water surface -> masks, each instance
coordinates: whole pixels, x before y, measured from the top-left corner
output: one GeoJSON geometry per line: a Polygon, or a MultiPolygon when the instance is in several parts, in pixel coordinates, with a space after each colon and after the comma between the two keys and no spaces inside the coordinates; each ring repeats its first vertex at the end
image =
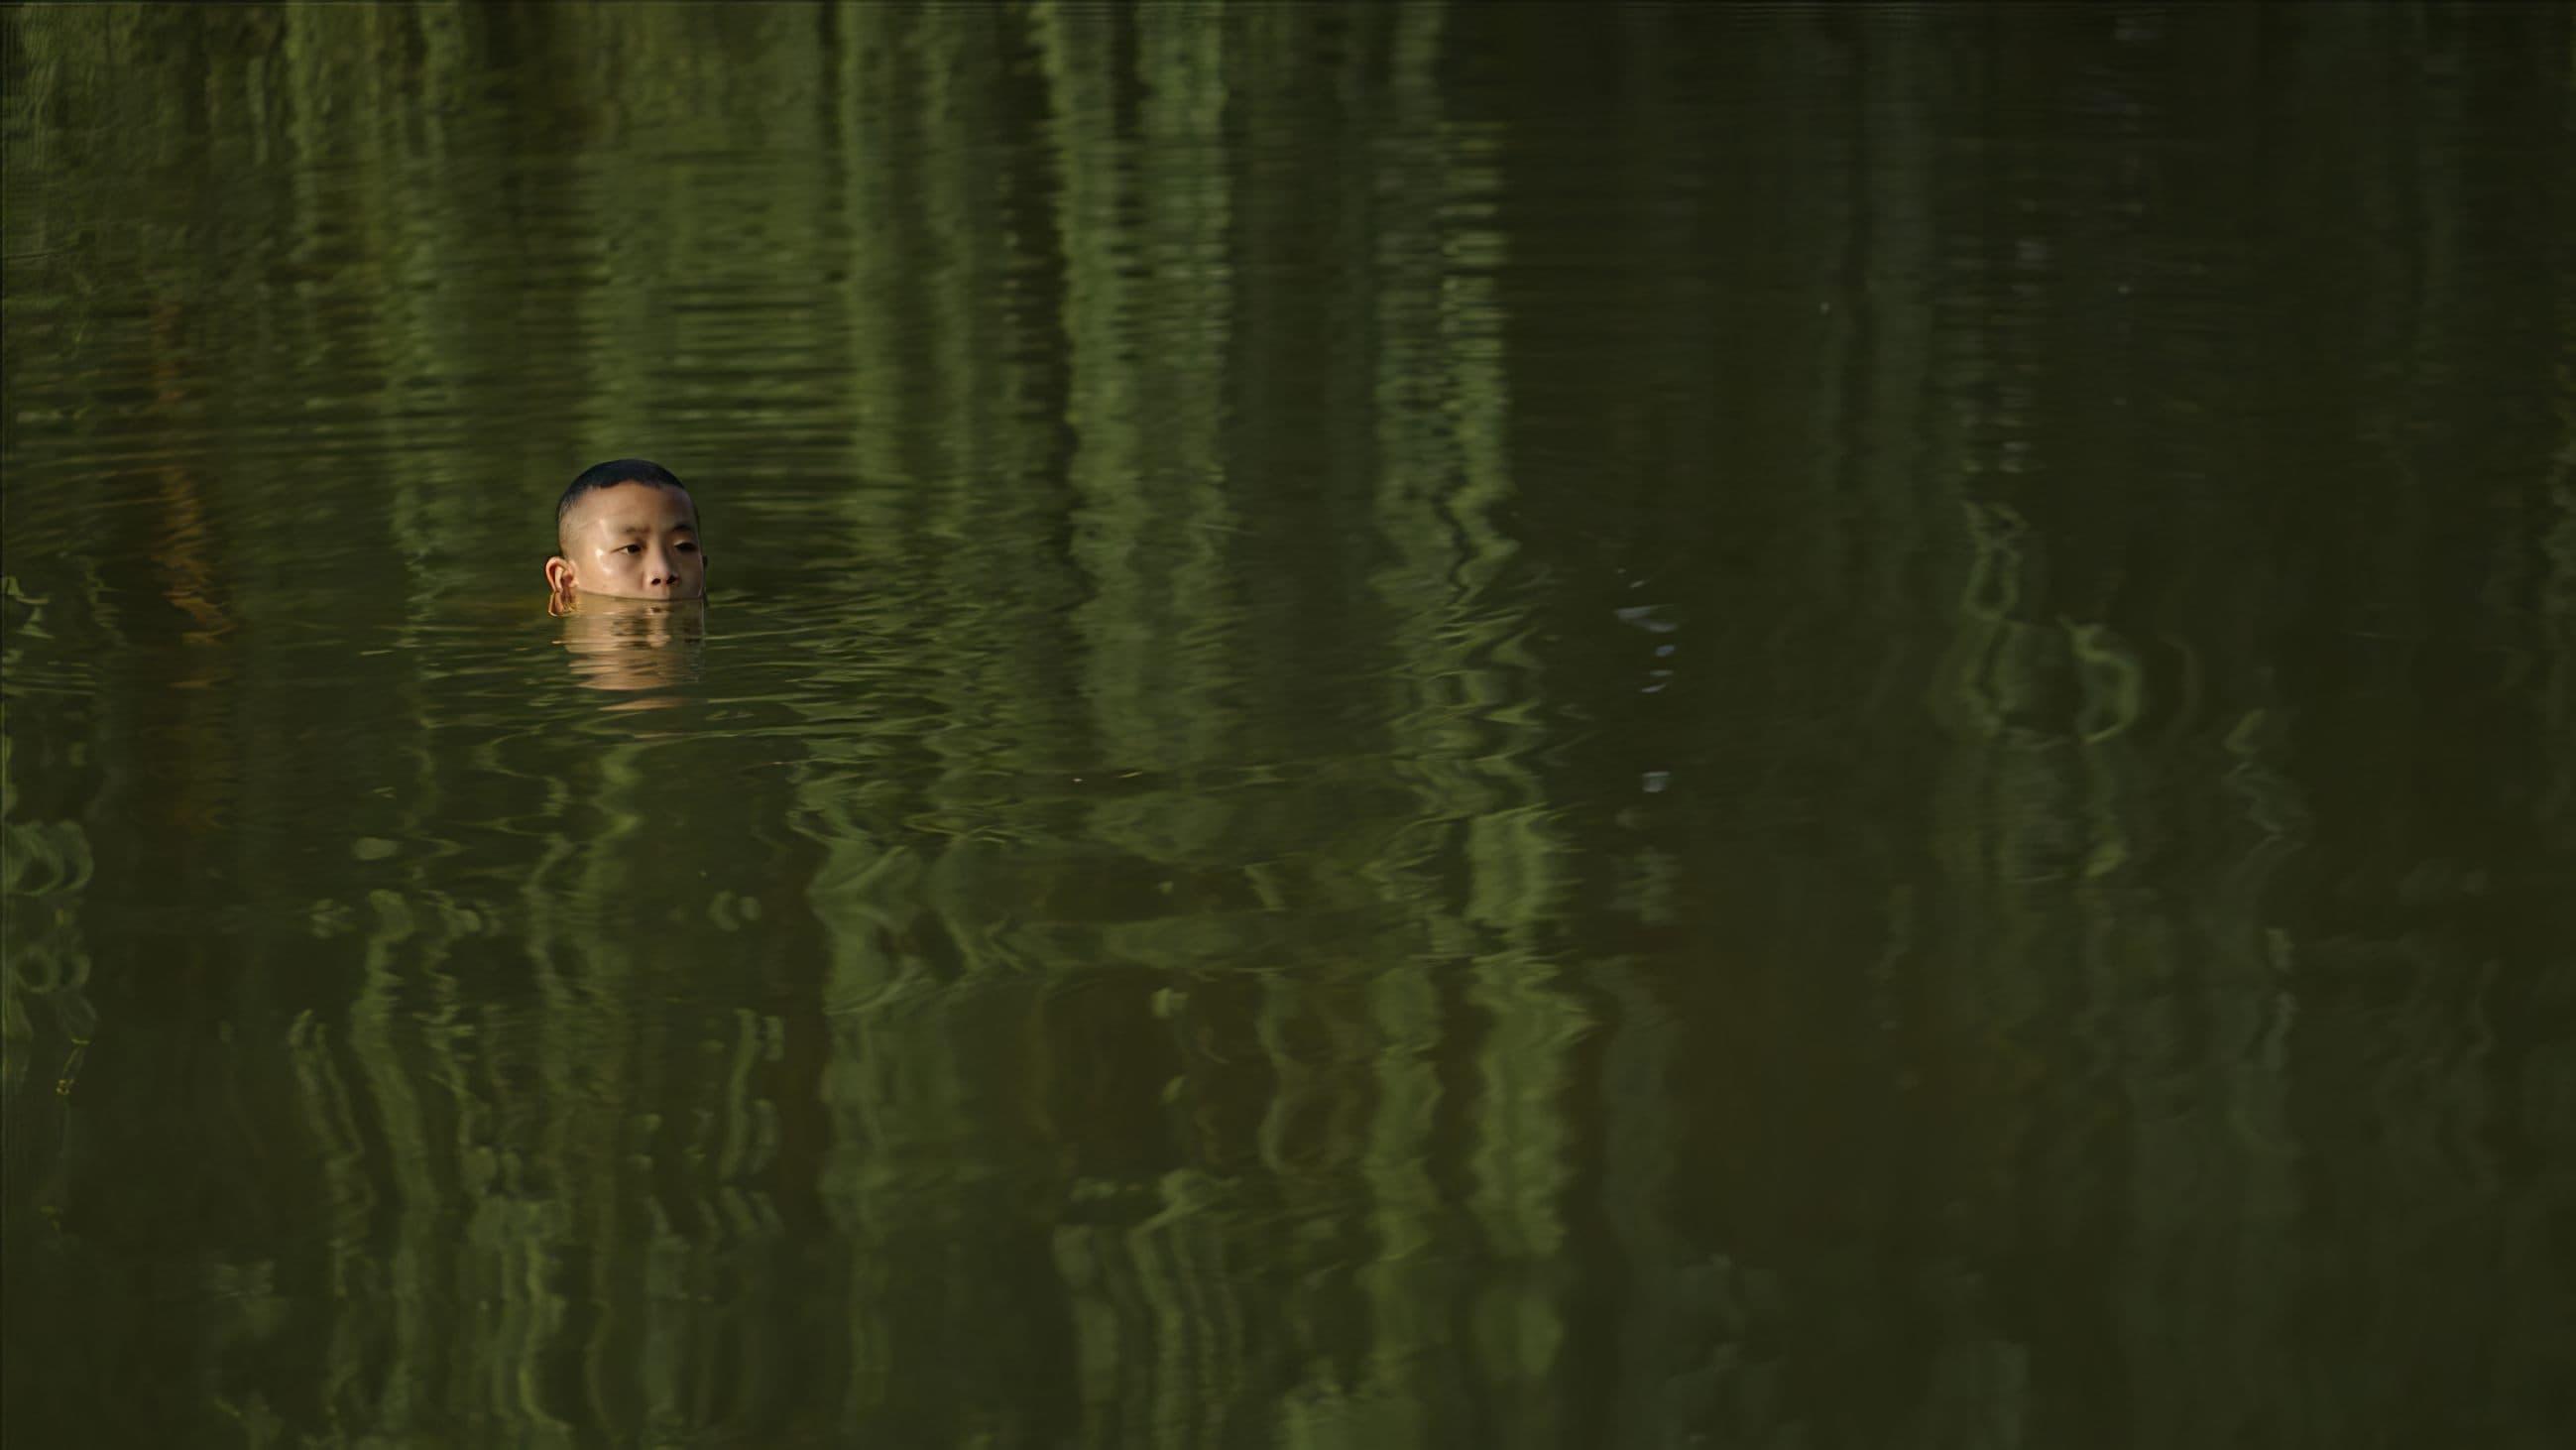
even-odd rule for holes
{"type": "Polygon", "coordinates": [[[1564,9],[1397,7],[17,7],[5,25],[5,1427],[14,1445],[2540,1447],[2576,1420],[2576,253],[2569,13],[2562,8],[1564,9]],[[714,590],[706,609],[547,617],[539,583],[555,492],[589,462],[653,456],[696,486],[714,590]]]}

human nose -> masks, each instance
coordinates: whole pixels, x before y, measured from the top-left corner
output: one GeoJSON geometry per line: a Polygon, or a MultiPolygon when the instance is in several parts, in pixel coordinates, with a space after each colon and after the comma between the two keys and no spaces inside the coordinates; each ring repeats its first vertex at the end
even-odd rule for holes
{"type": "Polygon", "coordinates": [[[669,587],[676,585],[674,553],[663,546],[655,545],[648,548],[645,574],[648,587],[669,587]]]}

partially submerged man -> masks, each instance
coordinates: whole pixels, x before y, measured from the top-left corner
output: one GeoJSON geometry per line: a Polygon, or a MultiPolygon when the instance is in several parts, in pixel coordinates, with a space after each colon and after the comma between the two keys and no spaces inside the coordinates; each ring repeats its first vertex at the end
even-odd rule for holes
{"type": "Polygon", "coordinates": [[[705,557],[699,541],[695,505],[685,486],[669,471],[646,459],[622,459],[595,465],[576,477],[558,503],[558,553],[547,559],[544,568],[553,613],[567,612],[585,595],[632,600],[696,600],[704,597],[705,557]]]}

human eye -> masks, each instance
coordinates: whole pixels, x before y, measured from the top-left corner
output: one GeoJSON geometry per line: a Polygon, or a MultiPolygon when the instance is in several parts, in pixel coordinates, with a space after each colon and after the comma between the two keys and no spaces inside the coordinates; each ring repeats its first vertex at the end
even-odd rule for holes
{"type": "Polygon", "coordinates": [[[698,547],[694,541],[683,541],[678,543],[676,547],[683,552],[696,552],[698,547]]]}
{"type": "Polygon", "coordinates": [[[640,544],[630,543],[618,547],[615,552],[622,553],[640,553],[641,548],[640,544]]]}

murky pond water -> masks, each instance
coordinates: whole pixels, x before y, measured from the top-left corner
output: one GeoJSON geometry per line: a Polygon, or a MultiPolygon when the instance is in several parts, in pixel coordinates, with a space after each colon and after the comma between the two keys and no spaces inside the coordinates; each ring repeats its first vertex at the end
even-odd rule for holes
{"type": "Polygon", "coordinates": [[[10,1445],[2327,1447],[2553,1445],[2576,1410],[2576,96],[2565,8],[1556,9],[1391,7],[28,7],[5,15],[5,1427],[10,1445]],[[554,495],[587,463],[655,457],[696,488],[711,568],[704,610],[545,612],[554,495]]]}

